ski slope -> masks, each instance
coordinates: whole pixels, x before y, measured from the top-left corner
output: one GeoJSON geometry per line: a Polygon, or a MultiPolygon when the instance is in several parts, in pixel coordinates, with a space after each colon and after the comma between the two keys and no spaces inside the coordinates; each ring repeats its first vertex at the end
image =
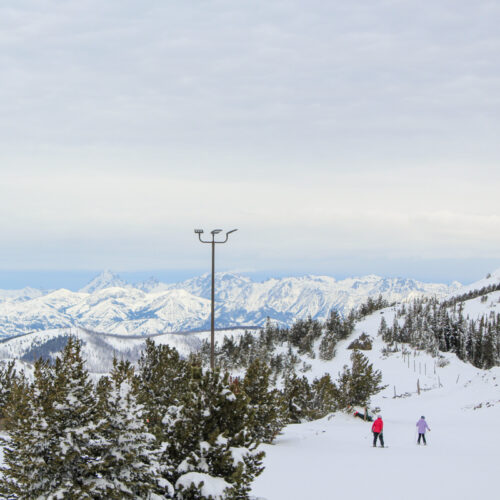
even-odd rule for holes
{"type": "MultiPolygon", "coordinates": [[[[379,407],[384,421],[384,435],[387,449],[372,448],[371,424],[346,414],[337,414],[317,421],[288,426],[274,444],[262,446],[266,453],[264,472],[254,482],[252,492],[254,498],[270,500],[328,500],[334,498],[364,498],[387,500],[470,500],[478,498],[496,498],[498,488],[496,476],[498,469],[500,406],[500,368],[484,371],[461,362],[453,355],[444,355],[450,361],[447,366],[434,370],[435,359],[423,353],[409,359],[397,353],[384,357],[381,351],[385,344],[377,338],[373,350],[365,352],[377,368],[383,371],[385,390],[373,398],[372,406],[379,407]],[[432,431],[427,433],[428,446],[416,446],[416,421],[424,414],[432,431]],[[417,394],[417,378],[423,390],[417,394]],[[394,385],[398,396],[408,393],[406,397],[394,397],[394,385]]],[[[351,356],[346,346],[362,332],[375,336],[380,320],[380,313],[376,313],[358,325],[352,337],[339,345],[337,357],[329,363],[314,362],[312,377],[329,371],[333,378],[351,356]]],[[[383,311],[390,325],[392,310],[383,311]]]]}

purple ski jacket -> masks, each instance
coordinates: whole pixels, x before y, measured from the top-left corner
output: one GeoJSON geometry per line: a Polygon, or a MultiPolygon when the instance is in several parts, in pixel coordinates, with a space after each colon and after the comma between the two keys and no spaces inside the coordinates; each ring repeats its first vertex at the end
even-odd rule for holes
{"type": "Polygon", "coordinates": [[[428,425],[425,419],[420,419],[416,424],[418,431],[419,434],[424,434],[427,429],[429,429],[430,430],[428,425]]]}

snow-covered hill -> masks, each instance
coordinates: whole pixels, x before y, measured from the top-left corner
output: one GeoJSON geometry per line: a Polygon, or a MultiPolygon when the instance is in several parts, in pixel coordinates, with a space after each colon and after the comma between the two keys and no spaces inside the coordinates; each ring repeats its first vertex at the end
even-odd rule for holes
{"type": "MultiPolygon", "coordinates": [[[[127,284],[116,274],[106,271],[77,292],[62,289],[54,291],[42,291],[29,288],[17,291],[0,291],[0,336],[4,337],[30,332],[61,328],[79,327],[101,332],[129,335],[147,335],[157,333],[204,329],[209,327],[211,278],[208,274],[176,284],[161,283],[154,279],[134,285],[127,284]]],[[[422,295],[446,296],[461,287],[457,282],[451,285],[424,283],[409,279],[395,278],[382,278],[374,275],[338,281],[331,277],[323,276],[294,277],[254,282],[248,277],[232,273],[218,273],[216,277],[216,320],[219,327],[263,325],[268,317],[284,326],[290,326],[296,319],[309,317],[324,320],[332,309],[345,313],[365,302],[368,297],[376,297],[380,294],[390,302],[408,299],[422,295]]]]}
{"type": "MultiPolygon", "coordinates": [[[[252,492],[259,500],[300,500],[307,498],[326,500],[333,498],[367,498],[391,500],[467,500],[495,496],[498,452],[500,445],[498,422],[500,418],[500,368],[481,370],[461,361],[454,354],[444,353],[444,364],[422,351],[414,351],[404,357],[401,352],[387,355],[384,351],[385,344],[377,335],[381,317],[385,316],[388,322],[393,321],[394,309],[377,312],[359,323],[351,337],[337,345],[337,355],[332,361],[308,360],[313,369],[305,374],[309,379],[329,372],[334,379],[349,360],[350,352],[346,346],[364,331],[374,339],[373,350],[364,352],[376,368],[382,371],[385,390],[372,398],[372,405],[383,417],[386,449],[372,448],[371,425],[347,414],[337,413],[317,421],[287,426],[273,445],[263,445],[266,455],[264,462],[265,470],[254,482],[252,492]],[[428,446],[416,446],[416,422],[424,414],[432,431],[427,433],[428,446]],[[417,393],[417,381],[422,389],[417,393]]],[[[489,304],[473,301],[465,304],[465,310],[476,315],[488,311],[489,304]]]]}
{"type": "MultiPolygon", "coordinates": [[[[383,418],[386,449],[372,448],[371,425],[349,415],[340,413],[312,422],[287,426],[274,444],[261,446],[266,452],[264,473],[254,481],[252,492],[255,498],[270,500],[300,500],[307,498],[326,500],[333,498],[368,498],[390,500],[466,500],[495,497],[496,488],[497,460],[500,443],[498,424],[500,417],[500,396],[499,391],[500,369],[496,368],[486,372],[461,362],[453,355],[445,356],[450,362],[446,367],[434,369],[435,359],[419,353],[415,358],[416,370],[411,359],[410,368],[400,354],[385,357],[382,353],[383,344],[376,340],[373,351],[367,353],[376,368],[382,370],[387,389],[373,398],[373,406],[378,407],[383,418]],[[424,414],[432,431],[427,433],[428,446],[416,446],[416,422],[424,414]],[[417,395],[417,378],[425,389],[417,395]],[[427,377],[423,375],[424,366],[427,366],[427,377]],[[394,389],[398,397],[394,398],[394,389]]],[[[349,353],[344,350],[349,340],[339,350],[339,358],[321,367],[316,365],[319,374],[326,371],[335,376],[347,360],[349,353]]],[[[371,318],[359,326],[355,335],[363,331],[373,334],[379,318],[371,318]]]]}

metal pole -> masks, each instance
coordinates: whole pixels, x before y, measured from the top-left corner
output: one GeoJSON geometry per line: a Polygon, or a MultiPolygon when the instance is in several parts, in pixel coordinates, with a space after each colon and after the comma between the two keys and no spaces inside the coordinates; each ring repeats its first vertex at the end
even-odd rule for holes
{"type": "Polygon", "coordinates": [[[212,244],[212,265],[211,288],[211,335],[210,358],[210,365],[212,372],[215,367],[215,319],[214,314],[215,292],[215,244],[223,244],[227,242],[230,234],[234,233],[237,229],[226,232],[224,240],[216,241],[216,235],[223,231],[220,229],[211,230],[212,240],[203,240],[201,235],[205,232],[201,229],[195,229],[194,231],[198,236],[200,243],[212,244]]]}
{"type": "Polygon", "coordinates": [[[211,341],[210,362],[211,370],[213,371],[215,367],[214,350],[215,337],[214,332],[215,319],[214,318],[214,301],[215,279],[215,235],[212,235],[212,266],[211,289],[211,341]]]}

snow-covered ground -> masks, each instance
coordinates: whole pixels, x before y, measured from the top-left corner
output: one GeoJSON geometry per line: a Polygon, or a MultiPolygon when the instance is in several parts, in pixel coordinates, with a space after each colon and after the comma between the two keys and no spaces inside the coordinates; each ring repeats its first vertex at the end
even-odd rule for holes
{"type": "MultiPolygon", "coordinates": [[[[288,426],[273,445],[266,445],[265,471],[254,482],[252,493],[255,498],[271,500],[325,500],[335,498],[363,498],[390,500],[427,500],[438,499],[469,500],[483,498],[497,498],[498,487],[496,478],[500,445],[500,387],[500,368],[484,371],[461,362],[453,355],[445,355],[450,364],[434,371],[435,359],[423,353],[403,357],[400,352],[385,356],[381,353],[384,343],[376,338],[373,350],[365,352],[377,368],[383,370],[383,382],[389,386],[373,398],[372,407],[379,407],[385,424],[384,433],[387,449],[372,448],[371,424],[345,414],[338,414],[313,422],[288,426]],[[432,431],[427,433],[428,446],[416,446],[416,423],[421,415],[425,416],[432,431]],[[423,390],[417,394],[417,378],[423,390]],[[398,396],[407,396],[394,398],[394,390],[398,396]]],[[[380,320],[380,313],[376,313],[358,325],[352,337],[339,345],[337,357],[330,363],[314,362],[311,377],[328,371],[334,379],[351,354],[345,346],[362,332],[375,336],[380,320]]],[[[390,325],[392,310],[384,310],[390,325]]]]}

